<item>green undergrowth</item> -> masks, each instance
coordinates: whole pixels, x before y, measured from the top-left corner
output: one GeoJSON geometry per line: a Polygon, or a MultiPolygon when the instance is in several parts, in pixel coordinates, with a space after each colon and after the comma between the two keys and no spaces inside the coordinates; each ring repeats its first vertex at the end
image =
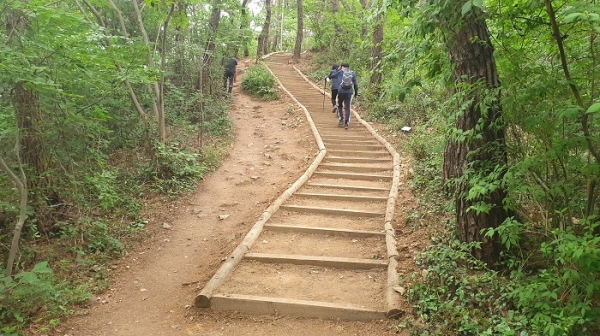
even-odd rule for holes
{"type": "MultiPolygon", "coordinates": [[[[143,203],[165,203],[177,198],[186,197],[206,174],[216,169],[229,150],[231,139],[230,132],[231,122],[225,109],[206,115],[202,147],[198,143],[200,125],[188,123],[180,118],[173,121],[171,140],[167,143],[156,143],[151,147],[122,150],[105,159],[102,169],[89,173],[74,184],[77,188],[72,189],[72,201],[61,208],[62,215],[42,232],[31,221],[26,224],[22,237],[21,249],[13,276],[0,278],[0,335],[22,335],[25,330],[33,328],[42,333],[48,332],[60,324],[61,319],[68,315],[95,294],[108,289],[112,261],[124,256],[128,250],[143,242],[150,232],[147,228],[149,214],[144,208],[143,203]]],[[[1,232],[0,237],[5,242],[11,237],[9,232],[1,232]]],[[[7,206],[6,210],[13,213],[17,210],[7,206]]],[[[6,271],[0,267],[0,274],[6,271]]]]}
{"type": "Polygon", "coordinates": [[[278,92],[275,86],[275,79],[268,70],[264,64],[255,64],[248,69],[242,81],[242,89],[250,95],[266,100],[274,100],[278,98],[278,92]]]}

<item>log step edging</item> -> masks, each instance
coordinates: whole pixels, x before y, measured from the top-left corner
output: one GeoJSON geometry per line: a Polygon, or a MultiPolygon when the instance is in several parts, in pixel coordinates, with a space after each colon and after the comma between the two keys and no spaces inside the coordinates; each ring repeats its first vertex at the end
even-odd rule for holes
{"type": "Polygon", "coordinates": [[[385,237],[386,233],[385,232],[369,231],[361,230],[343,229],[323,227],[296,226],[290,225],[268,224],[264,226],[264,228],[275,232],[292,233],[318,234],[336,236],[346,237],[367,238],[372,238],[385,237]]]}
{"type": "Polygon", "coordinates": [[[215,310],[230,310],[253,314],[289,315],[312,318],[334,319],[367,321],[378,320],[386,318],[387,312],[348,304],[342,304],[318,301],[300,300],[296,299],[238,294],[215,294],[212,298],[211,307],[215,310]]]}
{"type": "Polygon", "coordinates": [[[388,263],[388,262],[382,260],[350,258],[343,257],[323,256],[297,255],[260,253],[259,253],[246,253],[245,258],[243,259],[267,263],[274,263],[300,265],[308,265],[325,267],[343,269],[363,269],[386,268],[388,263]]]}

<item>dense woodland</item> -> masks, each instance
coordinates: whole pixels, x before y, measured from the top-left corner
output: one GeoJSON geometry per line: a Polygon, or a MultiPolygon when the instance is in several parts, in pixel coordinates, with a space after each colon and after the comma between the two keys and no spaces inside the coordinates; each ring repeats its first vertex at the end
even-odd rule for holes
{"type": "MultiPolygon", "coordinates": [[[[221,90],[223,67],[232,56],[257,58],[273,51],[292,51],[296,60],[310,50],[314,67],[308,75],[321,84],[332,63],[347,61],[358,75],[361,91],[360,108],[371,120],[386,123],[391,131],[406,125],[413,127],[409,142],[398,145],[413,157],[412,189],[422,195],[419,210],[407,217],[410,225],[438,228],[428,249],[414,258],[421,270],[401,281],[409,286],[407,297],[415,312],[389,324],[417,335],[600,335],[600,102],[596,101],[599,89],[600,7],[593,1],[513,0],[384,0],[69,0],[0,0],[0,256],[0,334],[18,334],[34,321],[51,329],[73,306],[106,287],[104,268],[134,240],[144,238],[144,222],[140,216],[145,199],[172,197],[192,189],[204,174],[217,166],[231,136],[227,95],[221,90]]],[[[243,88],[273,95],[272,81],[264,71],[256,71],[257,80],[243,88]]]]}

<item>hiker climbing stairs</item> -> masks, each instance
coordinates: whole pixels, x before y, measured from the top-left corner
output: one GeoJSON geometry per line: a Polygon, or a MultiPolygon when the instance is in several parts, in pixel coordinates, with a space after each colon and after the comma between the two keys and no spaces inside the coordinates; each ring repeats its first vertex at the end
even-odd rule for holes
{"type": "Polygon", "coordinates": [[[393,215],[399,174],[398,155],[367,123],[352,116],[348,130],[339,126],[328,97],[288,63],[291,54],[273,54],[265,62],[282,87],[305,112],[319,148],[319,155],[303,175],[266,210],[241,243],[199,293],[195,302],[198,307],[258,314],[272,314],[352,320],[371,320],[399,314],[398,295],[392,288],[397,283],[395,237],[391,223],[393,215]]]}

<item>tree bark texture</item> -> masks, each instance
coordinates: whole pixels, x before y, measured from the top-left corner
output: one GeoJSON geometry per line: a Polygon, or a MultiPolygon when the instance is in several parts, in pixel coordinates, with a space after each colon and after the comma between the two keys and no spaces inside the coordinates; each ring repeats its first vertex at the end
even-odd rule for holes
{"type": "MultiPolygon", "coordinates": [[[[504,165],[507,159],[503,125],[499,124],[501,113],[500,97],[496,97],[494,104],[482,111],[480,101],[483,89],[493,89],[499,86],[499,79],[493,54],[494,50],[489,38],[489,32],[481,11],[476,8],[462,18],[458,26],[448,21],[442,23],[449,33],[446,39],[450,60],[454,67],[453,76],[456,84],[465,83],[479,85],[467,99],[474,99],[465,110],[457,115],[454,127],[462,131],[473,131],[477,134],[482,135],[480,139],[471,138],[460,141],[454,138],[447,139],[444,154],[444,180],[458,179],[452,190],[455,194],[456,226],[459,239],[464,242],[481,242],[481,248],[472,250],[473,256],[492,266],[499,258],[500,246],[496,235],[492,238],[486,237],[481,233],[482,229],[497,227],[510,215],[502,206],[507,192],[500,187],[475,199],[467,199],[471,185],[469,179],[486,177],[498,166],[504,165]],[[477,212],[468,208],[483,202],[492,205],[488,212],[477,212]],[[475,130],[478,124],[484,124],[481,130],[475,130]],[[469,169],[469,177],[464,176],[469,169]]],[[[458,1],[453,10],[460,15],[461,7],[458,1]]],[[[497,179],[503,179],[503,171],[497,179]]],[[[456,90],[462,90],[459,85],[456,90]]]]}
{"type": "Polygon", "coordinates": [[[211,18],[209,22],[209,34],[204,53],[203,57],[202,68],[203,73],[201,77],[203,79],[203,83],[201,83],[204,92],[210,92],[210,71],[214,57],[214,51],[216,46],[215,41],[217,34],[219,26],[221,13],[221,0],[213,0],[212,7],[211,18]]]}
{"type": "Polygon", "coordinates": [[[301,0],[297,0],[297,31],[295,44],[294,49],[293,58],[296,60],[300,60],[301,56],[302,45],[303,37],[303,1],[301,0]]]}
{"type": "Polygon", "coordinates": [[[267,42],[269,37],[269,29],[271,22],[271,0],[265,0],[265,9],[266,13],[265,20],[261,33],[259,35],[258,40],[257,53],[257,57],[261,58],[260,57],[268,52],[267,48],[268,44],[267,42]]]}
{"type": "MultiPolygon", "coordinates": [[[[375,94],[378,95],[382,78],[381,70],[382,52],[382,45],[384,36],[383,27],[383,15],[378,13],[376,20],[375,26],[372,37],[371,67],[371,76],[370,81],[374,89],[375,94]]],[[[380,0],[377,5],[379,9],[379,7],[380,0]]]]}
{"type": "Polygon", "coordinates": [[[32,90],[24,87],[24,83],[18,83],[12,93],[12,101],[15,111],[18,126],[21,136],[20,142],[21,144],[20,154],[24,164],[27,165],[35,178],[30,178],[28,186],[30,190],[47,187],[48,183],[47,174],[49,163],[46,153],[43,137],[43,116],[40,107],[38,94],[32,90]]]}

